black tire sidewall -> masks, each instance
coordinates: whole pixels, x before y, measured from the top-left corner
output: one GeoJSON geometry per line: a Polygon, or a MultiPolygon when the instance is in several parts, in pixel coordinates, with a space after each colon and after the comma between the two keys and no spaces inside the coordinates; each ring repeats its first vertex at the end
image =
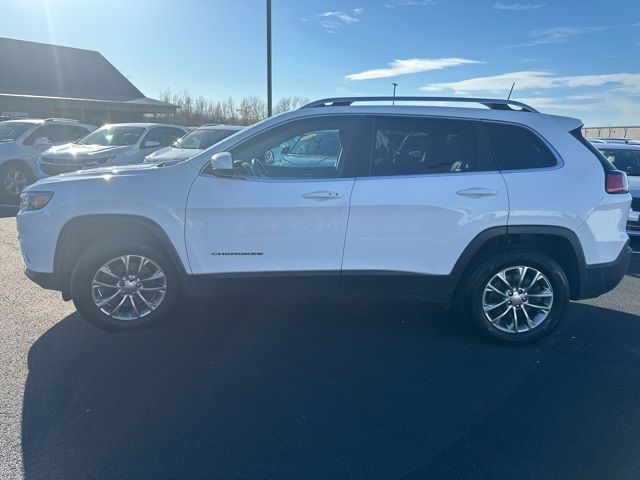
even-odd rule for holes
{"type": "Polygon", "coordinates": [[[114,332],[144,329],[156,324],[164,319],[170,312],[178,297],[180,289],[180,284],[176,270],[166,254],[159,248],[139,241],[131,240],[123,242],[106,242],[95,247],[84,254],[78,262],[72,274],[72,298],[77,310],[84,319],[93,325],[103,330],[114,332]],[[141,319],[128,321],[116,320],[101,312],[96,306],[92,297],[91,286],[94,275],[105,263],[112,259],[124,255],[141,255],[152,260],[160,266],[165,273],[167,284],[166,294],[161,304],[152,312],[141,319]]]}
{"type": "Polygon", "coordinates": [[[519,344],[535,342],[552,332],[566,314],[569,302],[569,284],[566,276],[559,264],[543,252],[529,249],[517,249],[495,255],[481,263],[472,273],[467,284],[467,309],[468,317],[474,327],[487,338],[502,344],[519,344]],[[545,275],[551,284],[554,296],[552,308],[547,318],[533,330],[516,334],[502,331],[493,326],[485,316],[483,306],[483,297],[484,289],[491,278],[497,273],[504,269],[513,266],[527,266],[535,268],[545,275]]]}
{"type": "Polygon", "coordinates": [[[25,164],[13,162],[6,162],[0,166],[0,196],[1,196],[13,199],[18,199],[20,195],[16,195],[13,193],[8,191],[5,186],[5,179],[8,173],[14,170],[18,170],[22,172],[25,176],[27,180],[27,185],[33,183],[34,179],[33,174],[30,169],[25,164]]]}

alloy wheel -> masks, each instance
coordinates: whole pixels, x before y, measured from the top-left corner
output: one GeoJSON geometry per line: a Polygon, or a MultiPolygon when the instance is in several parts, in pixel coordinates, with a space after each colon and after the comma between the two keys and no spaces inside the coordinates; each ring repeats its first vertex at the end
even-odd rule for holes
{"type": "Polygon", "coordinates": [[[6,174],[4,180],[4,186],[6,190],[10,193],[14,195],[19,196],[24,189],[28,184],[28,180],[24,172],[18,169],[13,170],[9,170],[6,174]]]}
{"type": "Polygon", "coordinates": [[[96,307],[103,313],[116,320],[127,321],[135,320],[145,317],[159,307],[165,297],[167,289],[167,282],[165,274],[159,265],[150,259],[139,255],[124,255],[112,259],[105,263],[94,275],[91,286],[92,297],[96,307]]]}
{"type": "Polygon", "coordinates": [[[532,330],[541,325],[551,312],[554,297],[552,285],[543,273],[530,266],[515,266],[504,269],[492,277],[485,287],[482,298],[484,315],[493,326],[502,331],[515,334],[532,330]]]}

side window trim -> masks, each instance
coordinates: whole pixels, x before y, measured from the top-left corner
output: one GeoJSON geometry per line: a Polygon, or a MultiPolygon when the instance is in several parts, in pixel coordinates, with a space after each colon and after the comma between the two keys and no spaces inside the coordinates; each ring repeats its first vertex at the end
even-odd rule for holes
{"type": "Polygon", "coordinates": [[[554,170],[561,168],[564,164],[564,161],[559,153],[539,132],[527,125],[519,123],[497,120],[491,120],[483,119],[479,121],[482,124],[488,144],[493,155],[498,170],[502,173],[513,173],[537,171],[554,170]],[[507,125],[523,128],[531,133],[543,143],[555,159],[556,161],[555,165],[542,167],[537,167],[521,169],[500,169],[498,163],[497,156],[487,131],[486,130],[486,124],[489,123],[507,125]]]}

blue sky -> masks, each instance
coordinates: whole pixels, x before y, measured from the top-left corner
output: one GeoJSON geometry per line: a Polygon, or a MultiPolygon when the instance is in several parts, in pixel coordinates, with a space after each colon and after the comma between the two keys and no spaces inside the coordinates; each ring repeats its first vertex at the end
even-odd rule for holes
{"type": "MultiPolygon", "coordinates": [[[[273,0],[274,97],[295,95],[313,98],[344,95],[391,94],[393,81],[399,83],[398,95],[463,95],[505,97],[513,81],[517,84],[512,98],[530,103],[546,112],[576,116],[589,125],[640,124],[640,4],[637,0],[603,1],[585,0],[472,0],[329,0],[325,1],[273,0]]],[[[265,0],[111,0],[107,2],[87,0],[0,0],[0,36],[98,50],[147,95],[155,98],[164,88],[183,89],[214,99],[265,94],[265,0]]]]}

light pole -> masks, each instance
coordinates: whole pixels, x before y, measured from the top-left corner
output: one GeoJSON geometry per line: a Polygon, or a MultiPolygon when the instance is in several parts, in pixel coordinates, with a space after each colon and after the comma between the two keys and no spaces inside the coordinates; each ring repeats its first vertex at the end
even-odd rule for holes
{"type": "Polygon", "coordinates": [[[392,105],[395,105],[396,89],[396,88],[398,85],[399,84],[395,83],[396,82],[392,83],[393,87],[393,98],[392,105]]]}
{"type": "Polygon", "coordinates": [[[271,26],[271,0],[267,0],[266,2],[267,38],[267,114],[269,117],[272,116],[272,54],[272,44],[271,37],[272,39],[271,26]]]}

